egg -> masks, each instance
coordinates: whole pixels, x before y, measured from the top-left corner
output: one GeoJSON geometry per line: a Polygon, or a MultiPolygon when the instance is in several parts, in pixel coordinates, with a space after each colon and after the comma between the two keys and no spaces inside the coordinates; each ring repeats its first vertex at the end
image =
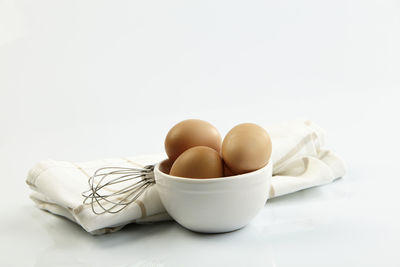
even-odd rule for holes
{"type": "Polygon", "coordinates": [[[244,123],[236,126],[229,131],[223,140],[221,152],[222,153],[222,157],[228,169],[232,171],[233,174],[240,174],[256,170],[265,166],[268,162],[270,158],[272,150],[272,145],[271,140],[266,130],[254,123],[244,123]]]}
{"type": "Polygon", "coordinates": [[[185,120],[175,125],[168,133],[165,140],[165,149],[168,156],[173,163],[178,157],[181,154],[186,150],[192,147],[199,146],[205,146],[209,147],[213,149],[219,153],[221,148],[221,142],[222,144],[221,136],[217,129],[212,125],[206,121],[195,119],[188,119],[190,120],[185,120]]]}
{"type": "Polygon", "coordinates": [[[189,178],[212,178],[223,177],[223,163],[222,159],[217,151],[209,147],[203,146],[197,146],[186,150],[175,160],[171,168],[170,175],[189,178]]]}
{"type": "Polygon", "coordinates": [[[161,162],[160,163],[159,167],[160,171],[162,171],[164,173],[169,174],[170,172],[171,166],[172,168],[172,162],[168,159],[166,159],[161,162]]]}
{"type": "Polygon", "coordinates": [[[227,177],[235,175],[229,168],[226,164],[225,161],[223,166],[224,168],[224,177],[227,177]]]}

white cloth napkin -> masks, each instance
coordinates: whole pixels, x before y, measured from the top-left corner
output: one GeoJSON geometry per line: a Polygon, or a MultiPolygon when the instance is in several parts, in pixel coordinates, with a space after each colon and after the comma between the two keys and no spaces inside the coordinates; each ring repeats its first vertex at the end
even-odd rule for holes
{"type": "MultiPolygon", "coordinates": [[[[41,161],[30,170],[26,182],[33,190],[31,198],[39,208],[67,218],[79,224],[88,232],[92,234],[102,234],[117,231],[127,224],[152,222],[171,219],[164,209],[155,186],[151,187],[133,203],[119,213],[98,215],[94,214],[89,204],[83,204],[83,198],[81,194],[88,189],[88,179],[97,169],[105,166],[142,167],[149,164],[153,164],[163,160],[166,156],[162,154],[158,155],[101,160],[79,163],[49,160],[41,161]]],[[[300,190],[329,183],[345,174],[345,167],[343,161],[331,151],[324,148],[324,133],[320,128],[310,121],[291,121],[267,128],[272,140],[273,148],[272,158],[273,164],[273,174],[270,192],[270,198],[292,193],[300,190]]]]}

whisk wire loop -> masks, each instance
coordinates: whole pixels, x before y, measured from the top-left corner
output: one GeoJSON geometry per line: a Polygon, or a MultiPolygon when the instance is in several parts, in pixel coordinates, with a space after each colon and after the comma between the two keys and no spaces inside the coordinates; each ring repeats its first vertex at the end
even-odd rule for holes
{"type": "Polygon", "coordinates": [[[103,167],[96,170],[92,176],[88,179],[89,189],[81,194],[84,197],[83,204],[90,204],[93,212],[98,215],[108,213],[114,214],[119,212],[135,201],[150,187],[155,184],[154,171],[154,165],[148,165],[143,168],[117,167],[103,167]]]}

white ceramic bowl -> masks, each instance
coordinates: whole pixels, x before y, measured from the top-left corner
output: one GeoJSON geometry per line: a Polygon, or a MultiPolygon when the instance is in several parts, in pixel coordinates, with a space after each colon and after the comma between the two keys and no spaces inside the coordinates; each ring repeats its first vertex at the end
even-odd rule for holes
{"type": "Polygon", "coordinates": [[[243,227],[249,223],[257,214],[265,204],[268,198],[272,173],[272,160],[266,166],[256,171],[239,175],[228,177],[205,179],[199,179],[185,178],[173,176],[163,173],[160,169],[160,164],[155,165],[155,173],[156,185],[162,202],[169,214],[181,225],[193,231],[207,233],[216,233],[232,231],[243,227]]]}

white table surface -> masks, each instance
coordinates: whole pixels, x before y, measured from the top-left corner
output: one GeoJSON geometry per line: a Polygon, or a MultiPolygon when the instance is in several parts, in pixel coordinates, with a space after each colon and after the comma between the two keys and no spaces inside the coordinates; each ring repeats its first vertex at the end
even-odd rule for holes
{"type": "Polygon", "coordinates": [[[400,6],[398,1],[315,1],[103,1],[4,1],[0,2],[0,164],[2,189],[0,196],[0,266],[387,266],[400,266],[400,219],[399,130],[400,48],[400,6]],[[129,226],[117,233],[101,236],[91,236],[72,222],[37,209],[28,197],[30,191],[24,182],[28,171],[37,161],[48,158],[75,161],[163,152],[164,138],[169,128],[178,121],[193,117],[211,121],[224,134],[237,123],[250,121],[265,126],[287,119],[308,118],[315,121],[327,131],[327,145],[344,158],[348,166],[348,172],[344,178],[326,186],[310,189],[271,200],[254,220],[244,229],[226,234],[208,235],[192,233],[173,222],[129,226]]]}

